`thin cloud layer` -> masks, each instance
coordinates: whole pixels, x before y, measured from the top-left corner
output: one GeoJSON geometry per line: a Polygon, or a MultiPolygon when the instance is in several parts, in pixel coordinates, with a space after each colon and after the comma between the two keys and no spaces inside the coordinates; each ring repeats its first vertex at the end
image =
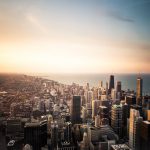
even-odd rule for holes
{"type": "Polygon", "coordinates": [[[149,64],[150,66],[150,32],[149,28],[150,24],[150,6],[148,1],[144,1],[141,6],[138,0],[136,4],[134,0],[119,1],[121,0],[109,1],[87,1],[86,3],[83,1],[56,1],[20,1],[14,0],[13,2],[9,1],[0,1],[0,7],[1,11],[0,16],[0,65],[2,72],[50,72],[59,73],[64,72],[75,73],[94,72],[92,73],[107,72],[150,72],[149,64]]]}

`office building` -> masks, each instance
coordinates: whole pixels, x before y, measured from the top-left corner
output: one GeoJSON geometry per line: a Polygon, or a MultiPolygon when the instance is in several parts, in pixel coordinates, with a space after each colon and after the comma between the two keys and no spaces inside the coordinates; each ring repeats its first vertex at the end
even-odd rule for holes
{"type": "Polygon", "coordinates": [[[120,100],[121,98],[121,81],[117,81],[116,86],[116,99],[120,100]]]}
{"type": "Polygon", "coordinates": [[[117,94],[115,89],[112,89],[111,92],[111,98],[112,100],[116,100],[117,98],[117,94]]]}
{"type": "Polygon", "coordinates": [[[100,106],[99,109],[100,123],[101,124],[106,125],[104,124],[109,124],[109,119],[108,121],[109,115],[109,111],[108,107],[104,106],[100,106]]]}
{"type": "Polygon", "coordinates": [[[108,93],[109,91],[108,86],[108,82],[106,82],[106,90],[105,88],[106,92],[106,99],[108,99],[108,93]]]}
{"type": "Polygon", "coordinates": [[[100,81],[99,86],[101,89],[103,86],[103,81],[100,81]]]}
{"type": "Polygon", "coordinates": [[[132,105],[131,104],[130,109],[134,109],[139,111],[141,117],[142,115],[143,117],[143,110],[142,106],[138,105],[132,105]]]}
{"type": "Polygon", "coordinates": [[[121,81],[117,81],[116,86],[116,92],[120,92],[121,94],[121,81]]]}
{"type": "Polygon", "coordinates": [[[23,139],[23,129],[21,119],[13,118],[8,118],[6,122],[6,138],[10,140],[11,139],[13,138],[14,140],[17,139],[21,139],[19,140],[23,139]]]}
{"type": "Polygon", "coordinates": [[[84,94],[85,98],[85,102],[86,104],[90,104],[90,107],[92,107],[93,93],[93,91],[89,91],[85,90],[84,94]]]}
{"type": "Polygon", "coordinates": [[[80,115],[81,111],[81,97],[79,96],[73,96],[71,104],[71,122],[74,124],[82,122],[81,121],[80,115]]]}
{"type": "Polygon", "coordinates": [[[92,103],[92,118],[93,118],[98,114],[98,110],[100,105],[100,100],[93,100],[92,103]]]}
{"type": "Polygon", "coordinates": [[[100,127],[100,116],[98,115],[96,116],[95,117],[95,127],[100,127]]]}
{"type": "Polygon", "coordinates": [[[83,106],[82,109],[82,122],[85,123],[87,118],[87,111],[86,107],[83,106]]]}
{"type": "Polygon", "coordinates": [[[147,120],[150,121],[150,110],[147,110],[147,120]]]}
{"type": "Polygon", "coordinates": [[[116,145],[112,145],[110,150],[132,150],[125,144],[118,144],[116,145]]]}
{"type": "Polygon", "coordinates": [[[136,95],[136,104],[138,105],[142,105],[142,98],[143,84],[143,79],[140,77],[137,78],[137,82],[136,95]]]}
{"type": "Polygon", "coordinates": [[[129,126],[129,147],[133,150],[140,150],[140,136],[141,124],[143,120],[144,119],[140,116],[140,112],[139,111],[134,109],[130,109],[130,113],[129,126]]]}
{"type": "Polygon", "coordinates": [[[23,150],[33,150],[31,146],[28,144],[26,144],[23,148],[23,150]]]}
{"type": "Polygon", "coordinates": [[[122,123],[123,125],[122,118],[123,113],[122,109],[122,105],[113,105],[111,111],[111,126],[115,132],[116,133],[119,135],[120,138],[122,135],[122,123]]]}
{"type": "Polygon", "coordinates": [[[129,95],[125,96],[125,101],[129,106],[132,105],[136,104],[136,97],[133,95],[129,95]]]}
{"type": "Polygon", "coordinates": [[[125,97],[125,103],[127,104],[128,108],[128,119],[130,116],[130,107],[131,105],[135,105],[136,103],[136,96],[132,95],[128,95],[126,96],[125,97]]]}
{"type": "Polygon", "coordinates": [[[64,136],[65,142],[71,143],[72,139],[72,133],[71,129],[72,127],[72,123],[70,122],[66,122],[65,125],[64,136]]]}
{"type": "Polygon", "coordinates": [[[108,150],[110,146],[110,143],[114,145],[118,140],[119,139],[117,134],[115,134],[115,133],[109,125],[105,125],[103,126],[103,125],[98,128],[96,127],[88,127],[87,134],[88,132],[88,141],[90,144],[90,150],[99,150],[101,146],[101,148],[102,150],[106,150],[104,149],[108,150]]]}
{"type": "Polygon", "coordinates": [[[123,113],[122,117],[123,125],[122,123],[123,127],[123,136],[126,137],[127,137],[127,132],[128,134],[127,127],[127,119],[129,115],[128,112],[129,114],[129,109],[127,103],[123,103],[125,104],[122,103],[122,114],[123,113]]]}
{"type": "Polygon", "coordinates": [[[34,150],[41,150],[41,147],[45,146],[47,143],[47,121],[34,121],[36,122],[27,123],[25,124],[24,129],[24,143],[27,144],[31,145],[33,149],[34,150]]]}
{"type": "Polygon", "coordinates": [[[108,108],[112,107],[111,106],[111,101],[109,100],[101,100],[100,102],[100,106],[106,106],[108,108]]]}
{"type": "MultiPolygon", "coordinates": [[[[64,142],[59,142],[57,148],[57,150],[76,150],[76,146],[72,143],[64,142]]],[[[52,150],[53,150],[53,149],[52,148],[52,150]]]]}
{"type": "Polygon", "coordinates": [[[51,126],[51,145],[52,149],[56,149],[58,144],[58,125],[56,121],[52,123],[51,126]]]}
{"type": "Polygon", "coordinates": [[[140,149],[143,150],[149,150],[150,148],[150,121],[143,121],[141,125],[141,134],[140,132],[141,138],[141,142],[140,147],[141,145],[140,149]]]}
{"type": "Polygon", "coordinates": [[[109,94],[111,94],[111,91],[114,87],[114,75],[112,75],[110,76],[109,85],[109,94]]]}

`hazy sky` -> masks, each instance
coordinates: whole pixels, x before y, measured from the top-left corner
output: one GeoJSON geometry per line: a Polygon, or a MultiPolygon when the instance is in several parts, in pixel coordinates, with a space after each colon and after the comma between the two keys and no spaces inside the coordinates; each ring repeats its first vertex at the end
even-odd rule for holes
{"type": "Polygon", "coordinates": [[[25,73],[29,72],[48,73],[50,72],[55,73],[137,73],[141,72],[150,73],[150,0],[0,0],[0,72],[10,72],[25,73]]]}

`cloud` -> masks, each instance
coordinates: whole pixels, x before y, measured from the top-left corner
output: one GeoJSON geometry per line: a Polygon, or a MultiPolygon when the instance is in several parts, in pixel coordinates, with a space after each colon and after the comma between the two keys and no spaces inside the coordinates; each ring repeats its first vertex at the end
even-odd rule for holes
{"type": "Polygon", "coordinates": [[[132,23],[135,22],[133,19],[128,17],[129,16],[124,16],[124,15],[116,11],[109,11],[111,12],[107,12],[107,14],[108,16],[120,21],[132,23]]]}
{"type": "Polygon", "coordinates": [[[143,1],[138,1],[133,3],[133,4],[129,6],[130,8],[139,6],[143,5],[147,5],[150,4],[150,0],[141,0],[143,1]]]}
{"type": "Polygon", "coordinates": [[[36,17],[31,14],[26,14],[26,17],[29,22],[34,25],[37,29],[41,31],[42,33],[47,34],[47,30],[46,29],[36,17]]]}

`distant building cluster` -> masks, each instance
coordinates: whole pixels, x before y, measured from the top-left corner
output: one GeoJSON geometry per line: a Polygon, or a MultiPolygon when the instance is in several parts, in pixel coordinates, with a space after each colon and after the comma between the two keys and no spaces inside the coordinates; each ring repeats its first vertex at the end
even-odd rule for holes
{"type": "Polygon", "coordinates": [[[5,88],[5,93],[4,91],[0,93],[0,108],[3,108],[0,115],[0,121],[1,131],[5,136],[7,143],[7,149],[14,150],[18,148],[16,148],[20,143],[22,150],[149,150],[150,142],[150,95],[142,96],[143,83],[143,79],[140,77],[137,78],[137,88],[136,92],[128,90],[126,91],[122,90],[122,85],[121,81],[115,82],[115,78],[112,74],[109,81],[104,85],[102,81],[100,83],[97,87],[90,87],[88,82],[85,87],[77,84],[67,85],[61,84],[57,82],[40,78],[26,76],[21,80],[24,80],[25,84],[23,83],[16,93],[12,90],[5,88]],[[5,101],[10,99],[9,103],[7,102],[9,109],[4,110],[5,101]],[[10,94],[14,94],[13,99],[11,101],[10,94]]]}

